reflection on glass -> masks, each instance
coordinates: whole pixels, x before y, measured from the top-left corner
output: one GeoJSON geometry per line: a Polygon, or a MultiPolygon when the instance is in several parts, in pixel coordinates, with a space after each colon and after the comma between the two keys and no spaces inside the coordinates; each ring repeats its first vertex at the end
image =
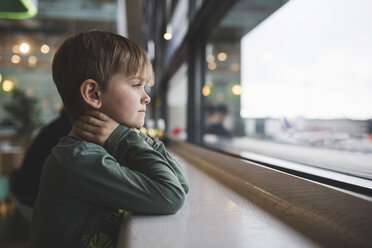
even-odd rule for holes
{"type": "Polygon", "coordinates": [[[280,8],[269,1],[256,2],[241,0],[229,11],[210,37],[206,50],[206,82],[202,92],[205,97],[205,142],[212,144],[217,143],[228,149],[236,148],[284,159],[372,179],[372,96],[372,71],[372,31],[370,25],[372,18],[368,11],[372,6],[372,1],[361,0],[354,4],[347,0],[337,1],[330,0],[320,1],[291,0],[270,16],[274,10],[280,8]],[[211,106],[224,106],[228,109],[223,116],[217,118],[220,124],[233,138],[223,140],[223,134],[210,132],[208,128],[211,122],[210,111],[211,106]],[[209,68],[211,63],[215,63],[214,69],[209,68]],[[209,94],[204,94],[206,86],[209,94]]]}
{"type": "Polygon", "coordinates": [[[206,126],[205,133],[209,134],[213,134],[226,138],[231,138],[231,133],[225,126],[224,121],[229,112],[227,106],[222,104],[220,105],[208,105],[205,110],[205,118],[206,126]]]}

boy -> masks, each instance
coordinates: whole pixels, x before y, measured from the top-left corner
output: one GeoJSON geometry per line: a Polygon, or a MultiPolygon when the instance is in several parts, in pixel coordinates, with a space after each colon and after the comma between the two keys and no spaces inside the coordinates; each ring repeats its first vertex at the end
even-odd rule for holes
{"type": "Polygon", "coordinates": [[[142,133],[138,129],[143,126],[146,106],[151,101],[144,89],[147,83],[151,85],[152,70],[150,62],[142,49],[128,39],[109,32],[93,31],[78,34],[66,40],[55,54],[52,67],[54,80],[65,107],[73,123],[72,129],[69,135],[62,138],[47,159],[43,168],[38,198],[35,205],[32,223],[32,236],[31,247],[115,247],[120,219],[120,209],[147,214],[173,214],[183,205],[188,188],[188,183],[181,168],[165,149],[163,143],[154,141],[142,133]]]}

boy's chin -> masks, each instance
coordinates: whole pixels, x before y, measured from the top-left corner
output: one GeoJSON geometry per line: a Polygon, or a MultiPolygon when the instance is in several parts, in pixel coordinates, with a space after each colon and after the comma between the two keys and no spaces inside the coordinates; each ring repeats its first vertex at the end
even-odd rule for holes
{"type": "Polygon", "coordinates": [[[143,127],[144,123],[136,123],[132,124],[134,123],[128,124],[122,123],[125,125],[131,128],[141,129],[143,127]]]}
{"type": "Polygon", "coordinates": [[[143,127],[144,125],[144,120],[138,120],[134,121],[121,121],[121,125],[122,124],[128,127],[133,128],[139,129],[143,127]]]}

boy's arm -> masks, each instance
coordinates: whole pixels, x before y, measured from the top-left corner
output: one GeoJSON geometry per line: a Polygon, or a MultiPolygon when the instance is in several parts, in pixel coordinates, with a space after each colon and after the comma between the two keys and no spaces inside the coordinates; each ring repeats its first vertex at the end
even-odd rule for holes
{"type": "MultiPolygon", "coordinates": [[[[79,128],[77,134],[80,134],[80,138],[103,146],[122,164],[137,164],[142,161],[128,161],[124,160],[129,156],[124,155],[119,151],[117,151],[117,145],[119,142],[117,138],[121,136],[112,133],[119,124],[101,112],[95,111],[90,111],[87,115],[80,118],[80,121],[77,121],[74,126],[79,128]],[[114,137],[110,141],[108,139],[110,135],[114,137]]],[[[156,142],[146,135],[137,129],[131,129],[141,136],[135,138],[138,140],[142,138],[151,148],[158,153],[153,152],[146,146],[140,148],[148,151],[155,159],[160,157],[165,159],[167,163],[165,164],[174,172],[184,189],[186,194],[189,190],[189,185],[187,180],[181,167],[177,162],[166,150],[162,142],[156,142]]]]}
{"type": "MultiPolygon", "coordinates": [[[[185,192],[178,179],[173,172],[172,168],[169,164],[158,152],[153,149],[133,130],[123,125],[117,127],[104,144],[105,149],[115,157],[113,157],[108,154],[102,154],[102,147],[101,152],[93,151],[84,156],[89,160],[85,166],[79,166],[76,172],[82,186],[78,191],[81,197],[87,197],[87,200],[93,200],[105,205],[112,207],[123,208],[130,211],[160,214],[173,213],[181,207],[185,199],[185,192]],[[128,168],[123,166],[120,165],[128,165],[128,168]]],[[[101,142],[100,136],[106,135],[99,132],[92,136],[82,132],[83,129],[89,133],[94,134],[96,128],[87,127],[80,123],[79,125],[74,125],[75,134],[79,134],[78,137],[85,137],[96,143],[101,142]],[[80,126],[80,130],[76,127],[80,126]]],[[[96,122],[97,126],[102,125],[96,122]]]]}
{"type": "Polygon", "coordinates": [[[189,189],[189,184],[187,179],[185,176],[181,166],[178,163],[167,151],[162,141],[155,141],[145,134],[141,132],[140,131],[140,136],[145,140],[147,144],[155,150],[159,152],[168,162],[172,168],[178,178],[186,193],[188,193],[189,189]]]}

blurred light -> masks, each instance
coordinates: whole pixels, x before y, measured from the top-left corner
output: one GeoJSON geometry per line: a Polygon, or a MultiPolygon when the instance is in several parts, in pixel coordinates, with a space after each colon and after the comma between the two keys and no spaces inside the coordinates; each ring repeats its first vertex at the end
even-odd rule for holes
{"type": "Polygon", "coordinates": [[[147,128],[143,127],[141,127],[140,130],[142,133],[147,134],[147,128]]]}
{"type": "Polygon", "coordinates": [[[206,59],[208,63],[213,63],[215,60],[214,56],[212,55],[208,55],[206,59]]]}
{"type": "Polygon", "coordinates": [[[50,50],[49,46],[45,44],[43,44],[40,49],[40,50],[43,54],[47,54],[50,50]]]}
{"type": "Polygon", "coordinates": [[[242,91],[241,85],[240,84],[236,84],[234,85],[233,85],[232,89],[232,93],[235,95],[241,95],[242,91]]]}
{"type": "Polygon", "coordinates": [[[15,64],[18,64],[19,63],[21,59],[20,56],[16,55],[13,55],[11,58],[11,62],[15,64]]]}
{"type": "Polygon", "coordinates": [[[212,62],[213,63],[209,63],[208,66],[209,70],[215,70],[216,68],[216,63],[212,62]]]}
{"type": "Polygon", "coordinates": [[[14,88],[14,84],[13,82],[9,80],[5,80],[3,83],[3,86],[2,87],[4,91],[9,92],[14,88]]]}
{"type": "Polygon", "coordinates": [[[0,72],[0,84],[2,80],[2,74],[0,72]]]}
{"type": "Polygon", "coordinates": [[[168,24],[166,28],[166,32],[165,32],[163,37],[164,37],[165,40],[169,40],[172,39],[172,28],[171,24],[168,24]]]}
{"type": "Polygon", "coordinates": [[[12,48],[13,53],[19,53],[20,52],[20,48],[19,45],[14,45],[12,48]]]}
{"type": "Polygon", "coordinates": [[[21,44],[19,48],[20,52],[25,54],[29,52],[30,48],[30,46],[26,43],[25,42],[21,44]]]}
{"type": "Polygon", "coordinates": [[[157,132],[157,137],[159,138],[163,137],[164,133],[164,130],[162,130],[158,129],[157,132]]]}
{"type": "Polygon", "coordinates": [[[202,90],[202,94],[205,96],[209,96],[211,92],[210,87],[209,85],[204,85],[203,89],[202,90]]]}
{"type": "Polygon", "coordinates": [[[231,70],[237,72],[240,70],[240,67],[238,63],[234,63],[232,64],[231,65],[231,70]]]}
{"type": "Polygon", "coordinates": [[[34,67],[36,65],[37,61],[37,57],[36,57],[32,55],[30,56],[29,56],[28,60],[29,66],[34,67]]]}
{"type": "Polygon", "coordinates": [[[158,130],[153,128],[149,128],[148,131],[148,135],[153,138],[155,138],[157,136],[158,132],[158,130]]]}
{"type": "Polygon", "coordinates": [[[217,56],[218,60],[223,61],[225,61],[227,58],[227,54],[223,52],[219,53],[217,56]]]}
{"type": "Polygon", "coordinates": [[[27,89],[26,91],[26,95],[29,97],[33,97],[35,93],[36,92],[32,89],[27,89]]]}
{"type": "Polygon", "coordinates": [[[3,202],[1,202],[0,207],[0,215],[1,217],[6,216],[6,215],[8,211],[7,208],[8,210],[6,203],[5,205],[5,201],[3,202]]]}
{"type": "Polygon", "coordinates": [[[164,36],[163,36],[165,40],[171,40],[172,38],[172,34],[170,33],[166,33],[168,32],[164,33],[164,36]]]}

